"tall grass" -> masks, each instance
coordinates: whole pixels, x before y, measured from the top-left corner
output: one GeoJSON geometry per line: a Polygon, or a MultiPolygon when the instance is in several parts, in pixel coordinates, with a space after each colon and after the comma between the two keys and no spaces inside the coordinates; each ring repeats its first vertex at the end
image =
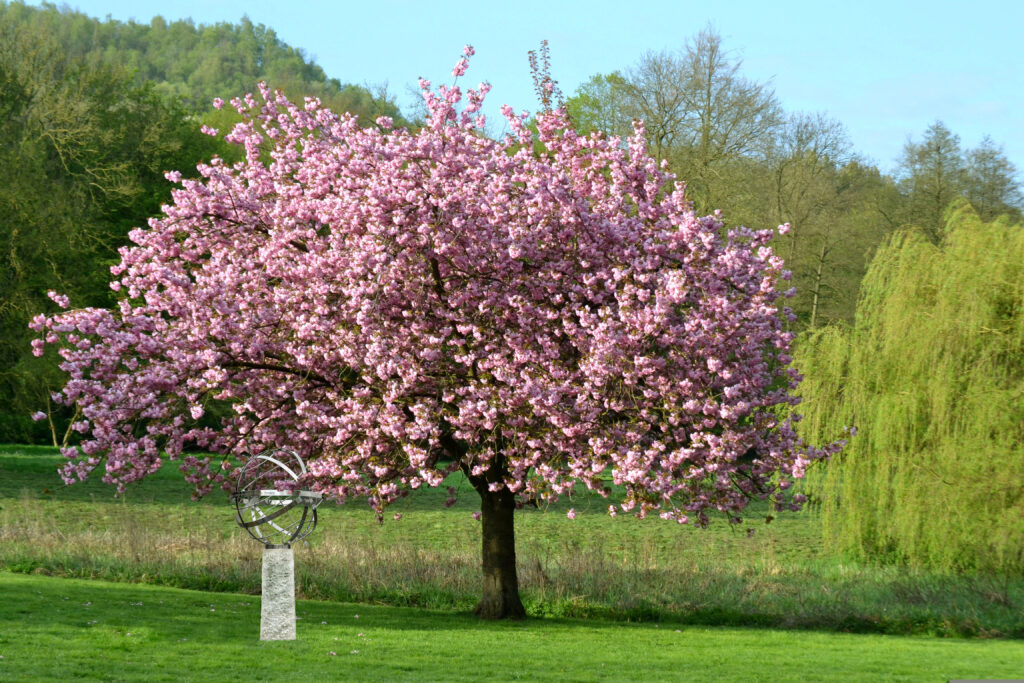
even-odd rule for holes
{"type": "Polygon", "coordinates": [[[863,283],[854,328],[828,327],[803,338],[795,358],[805,377],[802,387],[803,434],[813,443],[837,432],[843,425],[856,424],[859,434],[835,461],[811,474],[808,489],[822,499],[823,528],[832,549],[866,560],[882,560],[946,571],[984,571],[1021,576],[1024,567],[1024,226],[981,222],[968,204],[952,206],[944,239],[937,247],[916,230],[896,234],[876,255],[863,283]]]}

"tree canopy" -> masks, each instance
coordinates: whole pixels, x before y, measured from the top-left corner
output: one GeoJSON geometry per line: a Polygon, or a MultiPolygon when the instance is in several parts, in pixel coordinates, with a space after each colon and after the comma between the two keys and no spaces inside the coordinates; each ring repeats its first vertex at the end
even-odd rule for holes
{"type": "Polygon", "coordinates": [[[49,430],[35,429],[26,416],[58,386],[55,364],[36,360],[30,355],[28,321],[44,302],[47,289],[56,288],[74,295],[83,305],[110,305],[107,271],[128,231],[143,216],[157,212],[170,193],[163,172],[169,168],[186,167],[211,154],[219,145],[200,133],[181,107],[161,96],[151,84],[136,84],[131,74],[114,65],[71,60],[55,36],[27,29],[0,16],[0,251],[4,265],[0,270],[0,392],[6,401],[0,406],[0,440],[19,442],[47,439],[49,430]]]}
{"type": "Polygon", "coordinates": [[[689,39],[680,50],[643,53],[634,64],[608,74],[595,74],[566,100],[568,111],[579,128],[628,135],[633,118],[645,121],[652,153],[665,162],[687,187],[687,195],[699,213],[719,208],[731,222],[761,229],[788,222],[793,228],[777,247],[792,270],[798,293],[792,304],[798,318],[794,329],[814,328],[830,321],[852,322],[860,284],[873,252],[892,231],[916,225],[938,241],[945,209],[957,198],[967,197],[986,221],[1005,213],[1015,223],[1024,207],[1017,170],[997,143],[986,137],[976,149],[961,150],[959,138],[939,121],[929,127],[921,141],[908,140],[895,176],[887,176],[855,152],[843,125],[823,112],[784,112],[769,82],[758,82],[743,75],[741,58],[726,48],[721,36],[708,26],[689,39]]]}
{"type": "Polygon", "coordinates": [[[366,126],[382,113],[401,123],[403,118],[386,94],[357,86],[343,86],[282,41],[271,30],[245,20],[236,25],[197,26],[189,21],[168,23],[158,18],[148,25],[97,20],[51,4],[35,7],[17,3],[0,3],[0,243],[4,266],[0,271],[0,425],[0,442],[62,441],[69,414],[51,410],[55,423],[34,425],[27,417],[56,388],[59,376],[52,358],[36,359],[30,355],[28,322],[44,303],[47,289],[60,289],[82,304],[99,306],[113,304],[106,276],[129,232],[169,200],[171,187],[162,174],[170,168],[190,169],[216,152],[234,162],[232,146],[200,134],[201,123],[228,129],[239,119],[237,113],[213,110],[213,98],[251,90],[262,76],[297,97],[317,93],[339,111],[353,111],[366,126]]]}

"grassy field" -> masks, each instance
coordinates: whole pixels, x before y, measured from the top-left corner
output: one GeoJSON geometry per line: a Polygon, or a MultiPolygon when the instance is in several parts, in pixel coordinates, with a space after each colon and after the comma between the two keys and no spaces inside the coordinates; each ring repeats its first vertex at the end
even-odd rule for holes
{"type": "MultiPolygon", "coordinates": [[[[814,513],[782,514],[770,525],[752,520],[753,536],[718,521],[708,531],[625,516],[612,520],[605,513],[607,501],[583,497],[546,509],[517,512],[517,541],[524,603],[532,616],[723,626],[747,626],[924,635],[1024,638],[1024,579],[935,574],[846,563],[823,552],[814,513]],[[573,505],[578,517],[570,522],[564,512],[573,505]]],[[[61,459],[51,448],[0,447],[0,568],[12,572],[154,584],[184,588],[254,594],[260,591],[260,546],[234,525],[232,509],[221,492],[194,503],[173,464],[116,499],[112,489],[97,480],[65,488],[54,471],[61,459]]],[[[476,494],[462,480],[456,507],[443,509],[444,490],[427,490],[394,506],[381,526],[363,503],[323,507],[320,526],[307,544],[296,548],[297,583],[301,598],[462,611],[470,610],[479,593],[479,524],[470,516],[477,508],[476,494]]]]}
{"type": "Polygon", "coordinates": [[[482,622],[463,613],[348,603],[299,601],[298,640],[291,642],[258,641],[259,600],[249,596],[159,587],[0,573],[0,680],[145,680],[150,681],[215,680],[290,681],[327,680],[532,680],[585,681],[618,680],[756,681],[901,680],[942,681],[952,678],[1010,678],[1024,673],[1024,643],[1004,640],[961,640],[757,629],[715,628],[666,623],[629,624],[563,619],[528,620],[516,623],[482,622]]]}

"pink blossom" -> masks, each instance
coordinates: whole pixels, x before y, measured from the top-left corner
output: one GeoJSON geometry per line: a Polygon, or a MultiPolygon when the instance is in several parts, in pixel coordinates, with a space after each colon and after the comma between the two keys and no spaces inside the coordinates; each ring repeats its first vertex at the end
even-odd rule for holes
{"type": "Polygon", "coordinates": [[[51,290],[47,292],[49,298],[62,308],[69,308],[70,304],[69,298],[65,295],[59,294],[52,290],[51,290]]]}
{"type": "Polygon", "coordinates": [[[32,413],[31,418],[35,421],[40,421],[46,419],[47,417],[46,413],[40,411],[32,413]]]}
{"type": "Polygon", "coordinates": [[[452,71],[452,75],[456,77],[462,76],[466,73],[468,66],[468,60],[465,58],[461,58],[456,64],[452,71]]]}
{"type": "Polygon", "coordinates": [[[568,519],[573,520],[576,518],[576,512],[574,508],[570,508],[567,513],[567,515],[566,515],[568,519]]]}

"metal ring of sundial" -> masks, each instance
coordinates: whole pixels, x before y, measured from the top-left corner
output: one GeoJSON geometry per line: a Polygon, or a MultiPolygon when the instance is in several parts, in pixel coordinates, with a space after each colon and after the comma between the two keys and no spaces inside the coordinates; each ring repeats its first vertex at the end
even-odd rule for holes
{"type": "Polygon", "coordinates": [[[298,487],[301,478],[307,471],[304,462],[295,452],[280,447],[250,457],[240,469],[232,499],[236,508],[236,522],[255,539],[268,547],[286,547],[306,537],[315,529],[317,522],[317,507],[323,500],[322,494],[298,487]]]}

